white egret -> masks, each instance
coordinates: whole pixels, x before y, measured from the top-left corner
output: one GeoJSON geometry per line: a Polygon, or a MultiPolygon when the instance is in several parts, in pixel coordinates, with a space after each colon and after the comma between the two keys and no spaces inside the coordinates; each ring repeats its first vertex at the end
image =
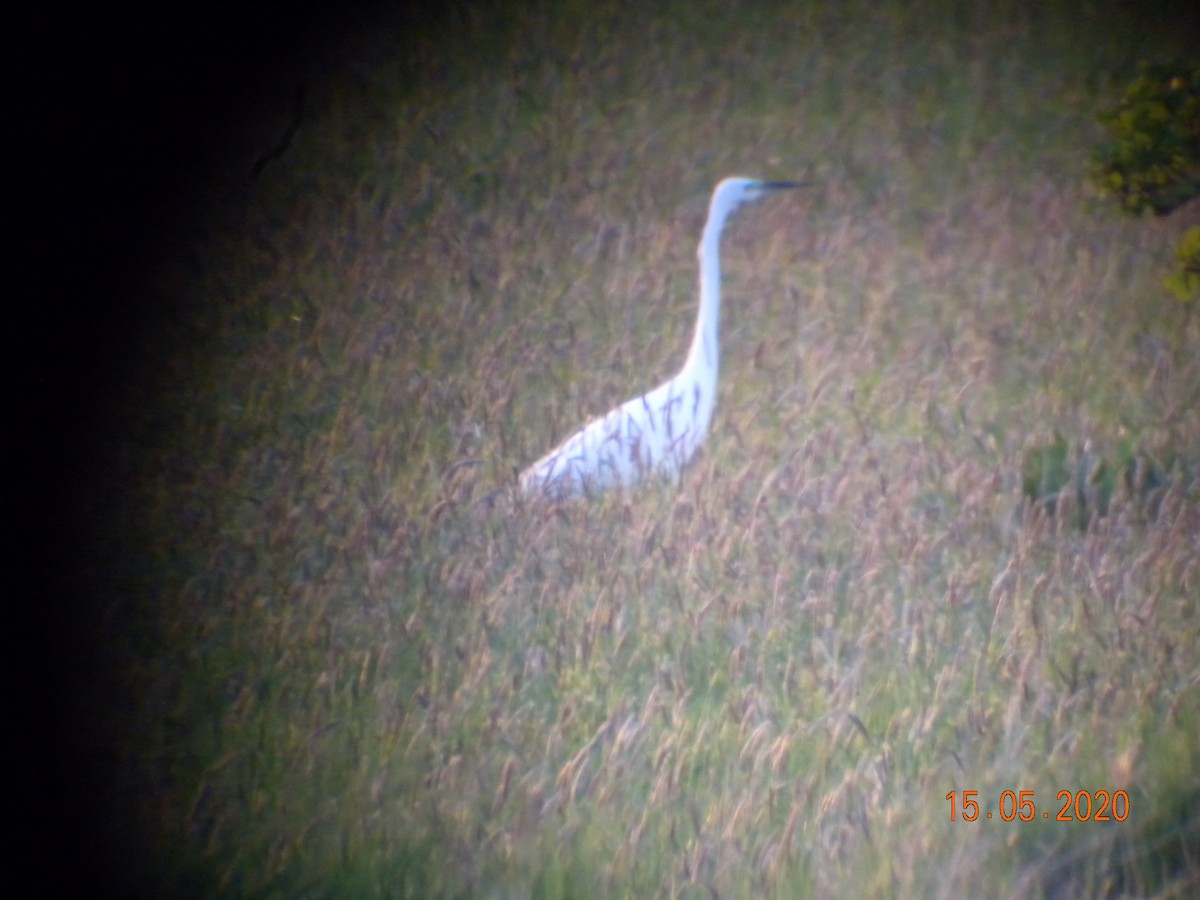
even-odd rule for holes
{"type": "Polygon", "coordinates": [[[772,182],[732,176],[721,181],[712,194],[707,221],[698,247],[700,274],[700,303],[695,333],[681,372],[644,395],[629,400],[574,432],[558,447],[527,468],[520,476],[521,489],[528,494],[544,494],[557,497],[594,493],[616,487],[630,487],[653,475],[675,480],[706,437],[714,409],[718,371],[718,324],[720,300],[719,242],[726,220],[738,207],[778,189],[799,187],[799,182],[772,182]]]}

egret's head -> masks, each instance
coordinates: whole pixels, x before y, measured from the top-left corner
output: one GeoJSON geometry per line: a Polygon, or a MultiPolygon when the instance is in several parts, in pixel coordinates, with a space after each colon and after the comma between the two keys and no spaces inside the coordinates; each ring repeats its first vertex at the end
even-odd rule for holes
{"type": "Polygon", "coordinates": [[[710,205],[709,216],[710,222],[721,222],[740,205],[759,198],[774,191],[802,186],[802,182],[784,181],[766,181],[742,177],[728,177],[719,182],[714,191],[710,205]]]}

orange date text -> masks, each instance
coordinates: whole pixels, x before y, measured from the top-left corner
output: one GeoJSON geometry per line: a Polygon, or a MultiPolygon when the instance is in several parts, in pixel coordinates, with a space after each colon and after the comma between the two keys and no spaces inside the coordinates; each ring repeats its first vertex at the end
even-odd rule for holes
{"type": "Polygon", "coordinates": [[[1055,803],[1049,809],[1044,805],[1039,809],[1034,790],[1005,790],[1000,794],[994,809],[988,809],[986,802],[980,803],[977,790],[950,791],[944,799],[948,801],[951,821],[975,822],[981,818],[989,820],[995,818],[1008,822],[1017,821],[1027,822],[1041,819],[1059,821],[1093,822],[1126,821],[1130,812],[1130,800],[1125,790],[1099,790],[1058,790],[1055,803]]]}

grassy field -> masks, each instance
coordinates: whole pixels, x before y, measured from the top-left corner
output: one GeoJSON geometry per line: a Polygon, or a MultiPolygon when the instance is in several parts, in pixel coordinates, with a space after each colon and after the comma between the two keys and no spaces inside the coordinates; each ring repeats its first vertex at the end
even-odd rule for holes
{"type": "Polygon", "coordinates": [[[102,534],[104,678],[90,686],[107,806],[134,885],[166,894],[413,897],[1194,896],[1200,873],[1200,315],[1162,288],[1177,237],[1200,218],[1195,202],[1164,219],[1129,220],[1087,187],[1087,155],[1103,136],[1095,120],[1146,60],[1184,52],[1184,29],[1102,4],[970,3],[692,3],[460,4],[450,15],[376,25],[309,74],[300,128],[285,151],[248,176],[291,119],[291,87],[214,165],[188,245],[147,275],[166,311],[151,324],[157,374],[124,385],[107,454],[112,517],[102,534]],[[680,484],[548,508],[512,495],[513,474],[587,417],[659,382],[681,363],[696,313],[695,245],[712,185],[727,174],[806,179],[812,186],[747,208],[726,233],[720,394],[711,438],[680,484]],[[1088,472],[1131,455],[1163,476],[1156,485],[1118,483],[1106,515],[1073,490],[1034,504],[1023,493],[1022,469],[1058,440],[1088,472]],[[1096,821],[1058,821],[1062,792],[1088,791],[1096,821]],[[1035,821],[1006,821],[1012,792],[1035,791],[1035,821]],[[979,820],[962,821],[964,791],[978,791],[979,820]]]}

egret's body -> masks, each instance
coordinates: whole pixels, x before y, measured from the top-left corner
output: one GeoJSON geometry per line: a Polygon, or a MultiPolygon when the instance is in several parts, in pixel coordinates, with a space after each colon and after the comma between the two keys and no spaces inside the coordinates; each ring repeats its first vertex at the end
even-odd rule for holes
{"type": "Polygon", "coordinates": [[[726,178],[717,185],[711,199],[708,218],[698,248],[700,271],[700,302],[696,330],[682,370],[672,378],[643,396],[632,398],[600,418],[594,419],[569,436],[562,444],[526,469],[519,480],[525,493],[567,496],[631,486],[653,475],[674,480],[705,439],[714,410],[718,372],[718,324],[720,300],[719,242],[727,218],[741,205],[776,189],[796,187],[796,182],[766,182],[744,178],[726,178]]]}

